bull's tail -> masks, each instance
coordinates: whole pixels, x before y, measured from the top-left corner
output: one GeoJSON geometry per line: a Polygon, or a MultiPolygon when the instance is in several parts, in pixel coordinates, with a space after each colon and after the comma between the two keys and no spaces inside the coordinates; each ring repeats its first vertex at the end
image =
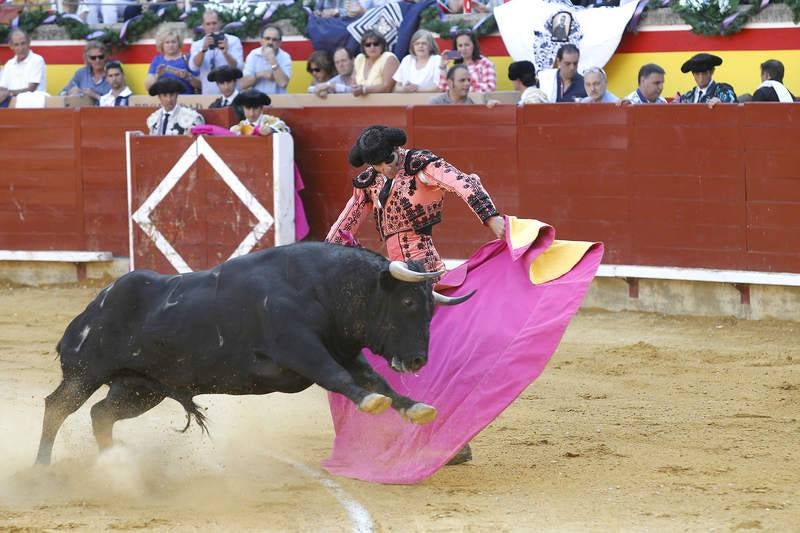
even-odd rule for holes
{"type": "Polygon", "coordinates": [[[210,434],[207,425],[207,418],[205,413],[201,409],[193,400],[191,397],[184,397],[182,398],[175,398],[184,408],[186,412],[186,425],[179,432],[184,433],[187,431],[191,423],[192,416],[193,417],[203,433],[210,437],[210,434]]]}

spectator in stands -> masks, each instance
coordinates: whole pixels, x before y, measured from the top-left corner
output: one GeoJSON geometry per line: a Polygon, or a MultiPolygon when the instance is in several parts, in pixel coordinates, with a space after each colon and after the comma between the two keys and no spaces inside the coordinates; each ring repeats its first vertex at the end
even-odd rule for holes
{"type": "Polygon", "coordinates": [[[319,17],[328,18],[336,17],[345,18],[356,18],[365,11],[362,5],[356,0],[315,0],[313,14],[319,17]]]}
{"type": "Polygon", "coordinates": [[[658,65],[650,63],[642,66],[639,71],[638,76],[639,87],[618,103],[622,105],[631,104],[666,103],[666,100],[660,96],[663,91],[665,72],[663,68],[658,65]]]}
{"type": "Polygon", "coordinates": [[[263,113],[263,106],[270,106],[271,100],[268,95],[256,90],[247,90],[240,93],[233,104],[243,107],[245,118],[240,123],[230,128],[230,130],[238,135],[268,136],[274,133],[283,132],[290,133],[290,129],[280,118],[269,115],[263,113]]]}
{"type": "Polygon", "coordinates": [[[77,70],[70,81],[62,90],[60,96],[87,96],[92,98],[96,104],[101,96],[109,92],[110,86],[106,79],[106,72],[104,69],[106,62],[106,50],[103,43],[96,41],[90,41],[85,44],[84,53],[85,65],[77,70]]]}
{"type": "Polygon", "coordinates": [[[399,66],[399,61],[393,53],[387,50],[387,43],[384,36],[374,30],[368,30],[361,36],[361,53],[354,59],[354,74],[355,84],[352,92],[354,96],[360,96],[372,93],[391,93],[395,84],[393,77],[399,66]]]}
{"type": "Polygon", "coordinates": [[[334,93],[351,93],[354,84],[353,73],[354,63],[349,51],[345,47],[340,47],[334,52],[333,59],[337,75],[325,82],[313,85],[315,95],[324,98],[329,94],[334,93]]]}
{"type": "Polygon", "coordinates": [[[147,90],[158,80],[168,78],[177,80],[184,86],[181,94],[193,94],[201,89],[201,82],[198,69],[192,67],[191,59],[181,52],[182,39],[180,33],[175,28],[163,27],[158,32],[155,40],[158,53],[151,61],[144,84],[147,90]]]}
{"type": "Polygon", "coordinates": [[[752,96],[752,102],[794,102],[794,97],[783,84],[784,70],[784,66],[781,61],[770,59],[760,65],[762,82],[752,96]]]}
{"type": "Polygon", "coordinates": [[[205,34],[202,38],[192,43],[190,55],[190,62],[191,68],[197,71],[201,81],[201,94],[219,95],[216,84],[207,81],[207,76],[210,71],[225,64],[233,67],[242,68],[243,62],[243,54],[242,43],[238,37],[221,32],[221,22],[218,13],[212,10],[205,10],[202,17],[202,27],[205,34]]]}
{"type": "Polygon", "coordinates": [[[441,62],[439,50],[432,33],[428,30],[420,29],[413,34],[411,40],[409,54],[404,57],[393,77],[396,82],[395,91],[400,92],[433,92],[439,90],[439,69],[441,62]]]}
{"type": "Polygon", "coordinates": [[[113,24],[117,23],[122,10],[123,5],[126,1],[114,0],[91,0],[83,2],[83,9],[79,9],[79,13],[83,14],[85,12],[84,18],[86,23],[90,25],[102,24],[113,24]]]}
{"type": "Polygon", "coordinates": [[[242,70],[226,65],[224,65],[212,71],[208,74],[208,81],[216,83],[219,89],[221,96],[213,101],[208,108],[220,108],[232,106],[238,121],[244,120],[244,113],[242,107],[232,105],[239,93],[237,89],[237,80],[241,79],[243,75],[242,70]]]}
{"type": "Polygon", "coordinates": [[[515,90],[521,92],[520,99],[518,105],[534,104],[545,103],[549,102],[547,95],[538,88],[535,67],[533,63],[529,61],[518,61],[510,64],[508,68],[508,76],[515,90]]]}
{"type": "Polygon", "coordinates": [[[551,102],[576,102],[587,96],[583,78],[577,71],[580,55],[580,51],[575,45],[567,43],[558,49],[556,57],[556,68],[543,70],[539,74],[540,86],[551,102]]]}
{"type": "Polygon", "coordinates": [[[126,84],[124,73],[122,65],[119,61],[108,61],[105,66],[106,78],[111,89],[99,98],[99,105],[102,107],[125,107],[129,106],[129,99],[132,94],[132,92],[126,84]]]}
{"type": "Polygon", "coordinates": [[[183,83],[173,78],[164,78],[153,84],[149,90],[149,95],[158,97],[161,107],[150,115],[146,121],[148,129],[150,135],[191,135],[191,127],[205,123],[203,117],[196,111],[178,104],[178,96],[183,89],[183,83]]]}
{"type": "Polygon", "coordinates": [[[43,57],[30,50],[30,38],[23,30],[16,28],[11,31],[8,37],[9,45],[15,56],[7,61],[0,75],[0,107],[7,107],[11,98],[25,92],[46,91],[46,67],[43,57]]]}
{"type": "Polygon", "coordinates": [[[615,103],[619,101],[618,97],[607,90],[607,76],[604,70],[600,67],[590,67],[585,70],[583,75],[584,79],[584,85],[587,96],[579,101],[583,103],[615,103]]]}
{"type": "MultiPolygon", "coordinates": [[[[481,55],[477,39],[472,30],[466,29],[456,31],[453,41],[454,50],[458,52],[459,57],[454,60],[454,64],[465,64],[469,70],[472,92],[481,93],[492,92],[496,90],[496,74],[495,65],[487,58],[481,55]]],[[[440,90],[447,90],[448,81],[446,75],[448,71],[448,62],[443,60],[440,66],[440,79],[439,86],[440,90]]],[[[449,53],[444,52],[442,57],[447,58],[449,53]]]]}
{"type": "Polygon", "coordinates": [[[448,70],[447,75],[448,88],[446,92],[442,93],[431,100],[430,104],[438,105],[447,104],[472,104],[474,103],[469,97],[471,83],[469,70],[467,66],[462,63],[453,66],[448,70]]]}
{"type": "Polygon", "coordinates": [[[316,94],[318,89],[321,91],[328,88],[327,83],[334,75],[335,69],[330,56],[327,51],[321,50],[315,50],[309,57],[307,61],[306,69],[312,78],[312,83],[308,88],[307,92],[311,94],[316,94]]]}
{"type": "Polygon", "coordinates": [[[292,59],[289,54],[280,48],[282,40],[282,31],[277,26],[267,25],[262,32],[262,46],[253,50],[248,54],[243,71],[244,75],[241,82],[242,89],[255,89],[267,94],[286,94],[292,70],[292,59]]]}
{"type": "MultiPolygon", "coordinates": [[[[497,2],[494,0],[487,0],[483,2],[480,2],[476,0],[471,0],[471,8],[473,12],[480,13],[486,13],[491,12],[494,6],[497,2]]],[[[464,0],[447,0],[447,7],[451,13],[464,13],[464,0]]]]}
{"type": "MultiPolygon", "coordinates": [[[[127,21],[150,10],[151,6],[157,11],[163,4],[158,0],[123,0],[129,3],[123,10],[123,21],[127,21]]],[[[183,0],[177,0],[174,4],[179,12],[183,12],[184,10],[183,0]]]]}
{"type": "Polygon", "coordinates": [[[686,73],[691,72],[696,84],[692,89],[683,94],[678,94],[678,102],[683,103],[706,103],[711,107],[721,102],[730,103],[737,102],[736,94],[732,86],[726,83],[713,81],[713,75],[716,67],[722,64],[723,60],[718,56],[706,53],[698,53],[684,63],[681,68],[681,72],[686,73]]]}

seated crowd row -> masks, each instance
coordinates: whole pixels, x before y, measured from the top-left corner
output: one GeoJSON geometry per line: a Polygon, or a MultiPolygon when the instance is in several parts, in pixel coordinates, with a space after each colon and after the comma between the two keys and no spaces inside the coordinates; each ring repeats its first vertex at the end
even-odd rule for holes
{"type": "MultiPolygon", "coordinates": [[[[333,54],[320,50],[311,53],[306,67],[313,80],[307,92],[324,98],[333,93],[349,93],[357,97],[373,93],[411,93],[422,92],[441,93],[431,98],[431,103],[472,103],[468,93],[488,93],[496,90],[496,72],[494,64],[482,54],[475,34],[468,30],[457,31],[453,39],[453,50],[440,52],[433,34],[426,30],[419,30],[412,36],[409,54],[401,61],[389,50],[385,37],[373,30],[367,30],[360,39],[361,52],[354,59],[346,48],[338,48],[333,54]]],[[[234,90],[254,89],[266,94],[285,94],[292,74],[292,57],[281,48],[282,32],[277,26],[268,26],[262,31],[261,46],[253,50],[243,59],[242,43],[236,36],[220,33],[220,17],[209,9],[203,16],[204,36],[192,43],[189,55],[181,52],[181,36],[175,29],[163,28],[156,37],[157,54],[150,64],[144,86],[149,90],[158,80],[173,79],[181,84],[181,94],[223,95],[225,105],[236,96],[224,92],[212,73],[224,65],[240,73],[234,82],[234,90]]],[[[558,50],[554,68],[536,72],[532,62],[521,61],[510,64],[508,75],[515,89],[523,93],[519,104],[570,102],[614,102],[620,99],[607,91],[608,78],[601,67],[590,67],[578,74],[580,50],[572,44],[565,44],[558,50]]],[[[779,60],[767,60],[761,66],[761,83],[752,95],[738,97],[730,85],[712,80],[715,69],[723,60],[711,54],[697,54],[682,64],[682,73],[692,72],[697,85],[685,93],[675,95],[675,101],[710,104],[750,100],[791,102],[795,99],[782,83],[785,68],[779,60]]],[[[85,95],[104,106],[125,105],[132,92],[125,83],[123,67],[119,61],[109,61],[103,43],[89,41],[85,48],[86,66],[80,68],[62,91],[61,95],[85,95]]],[[[15,54],[0,74],[0,107],[7,106],[11,96],[45,87],[45,67],[43,58],[30,50],[30,39],[21,29],[11,31],[9,41],[15,54]]],[[[667,102],[662,96],[665,72],[659,65],[647,64],[640,69],[637,88],[622,99],[622,103],[652,103],[667,102]]]]}

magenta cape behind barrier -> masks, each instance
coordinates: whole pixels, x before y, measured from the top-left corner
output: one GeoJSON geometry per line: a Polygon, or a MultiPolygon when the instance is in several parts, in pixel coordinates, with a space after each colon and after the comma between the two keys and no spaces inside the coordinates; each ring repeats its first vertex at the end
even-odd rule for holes
{"type": "Polygon", "coordinates": [[[436,290],[453,297],[477,289],[477,293],[465,303],[451,307],[438,307],[433,315],[428,364],[416,375],[393,372],[382,358],[368,354],[369,361],[397,393],[436,407],[438,417],[428,425],[417,426],[401,418],[393,409],[376,416],[358,411],[352,402],[338,394],[330,393],[329,398],[336,436],[331,456],[322,464],[330,473],[373,482],[404,484],[416,483],[432,475],[481,430],[492,421],[541,373],[557,347],[570,319],[578,309],[601,261],[603,244],[554,240],[553,228],[537,221],[507,217],[506,241],[497,240],[484,245],[465,263],[445,275],[436,290]]]}

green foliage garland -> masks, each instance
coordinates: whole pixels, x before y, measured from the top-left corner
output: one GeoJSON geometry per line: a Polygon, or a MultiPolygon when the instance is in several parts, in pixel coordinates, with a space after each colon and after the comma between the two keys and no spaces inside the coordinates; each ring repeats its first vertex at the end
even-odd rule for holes
{"type": "Polygon", "coordinates": [[[791,9],[793,13],[793,22],[796,24],[800,23],[800,0],[783,0],[791,9]]]}
{"type": "MultiPolygon", "coordinates": [[[[175,6],[165,7],[161,16],[152,10],[145,11],[141,16],[128,22],[125,39],[121,39],[119,31],[110,27],[95,31],[88,25],[72,17],[56,14],[54,23],[65,29],[71,40],[84,40],[88,35],[99,34],[92,39],[100,41],[113,48],[124,48],[130,43],[136,42],[146,33],[163,22],[179,22],[182,14],[175,6]]],[[[233,22],[241,23],[225,32],[244,38],[258,36],[264,24],[261,14],[256,12],[256,6],[248,6],[243,11],[237,12],[219,11],[223,25],[233,22]]],[[[271,15],[270,20],[289,20],[301,32],[305,35],[307,24],[307,15],[300,1],[280,7],[271,15]]],[[[18,26],[29,34],[41,25],[52,13],[39,8],[24,10],[19,17],[18,26]]],[[[187,27],[193,30],[202,22],[203,7],[192,11],[185,20],[187,27]]],[[[0,24],[0,42],[6,42],[11,29],[8,25],[0,24]]]]}
{"type": "Polygon", "coordinates": [[[750,18],[758,9],[755,4],[740,4],[739,0],[671,0],[670,7],[674,12],[678,13],[685,22],[691,26],[694,33],[711,36],[716,35],[728,35],[740,31],[750,18]],[[726,26],[723,26],[723,21],[738,12],[740,14],[726,26]]]}

